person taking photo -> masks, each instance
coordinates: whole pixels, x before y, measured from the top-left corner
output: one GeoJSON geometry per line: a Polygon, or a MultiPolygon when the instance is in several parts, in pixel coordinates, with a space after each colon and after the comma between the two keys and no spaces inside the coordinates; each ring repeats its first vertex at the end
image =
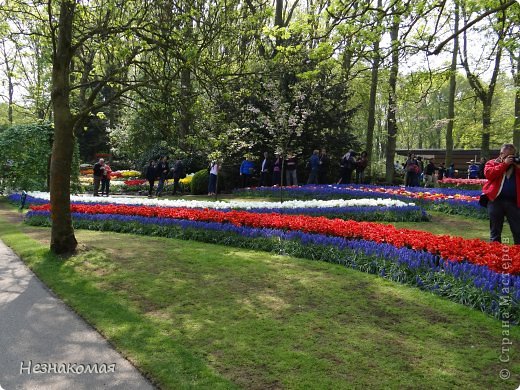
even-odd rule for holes
{"type": "Polygon", "coordinates": [[[484,170],[484,174],[487,181],[483,187],[483,192],[489,200],[487,207],[490,221],[490,241],[495,241],[502,242],[502,231],[505,217],[507,218],[514,240],[514,245],[520,245],[520,161],[516,155],[516,147],[512,144],[505,144],[501,147],[499,158],[489,160],[486,164],[484,170]]]}

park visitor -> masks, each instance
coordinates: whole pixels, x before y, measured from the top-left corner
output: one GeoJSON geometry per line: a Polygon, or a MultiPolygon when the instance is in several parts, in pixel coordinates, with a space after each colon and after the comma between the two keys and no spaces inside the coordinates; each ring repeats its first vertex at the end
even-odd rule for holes
{"type": "Polygon", "coordinates": [[[264,157],[261,163],[260,178],[259,186],[269,186],[269,172],[271,168],[270,165],[269,156],[268,152],[264,152],[263,155],[264,157]]]}
{"type": "Polygon", "coordinates": [[[289,152],[285,163],[286,175],[286,185],[289,186],[296,186],[298,185],[297,174],[297,159],[294,153],[289,152]]]}
{"type": "Polygon", "coordinates": [[[436,172],[437,168],[434,163],[434,159],[433,158],[429,160],[429,161],[425,168],[424,175],[424,179],[425,183],[424,187],[436,187],[437,185],[437,177],[435,174],[435,170],[436,172]]]}
{"type": "Polygon", "coordinates": [[[273,164],[273,171],[272,182],[274,186],[281,185],[281,176],[282,162],[282,158],[280,154],[276,152],[275,156],[275,160],[273,164]]]}
{"type": "Polygon", "coordinates": [[[103,158],[100,158],[98,162],[94,165],[93,169],[94,187],[94,196],[99,196],[99,190],[102,178],[103,178],[104,174],[104,167],[105,163],[103,158]]]}
{"type": "Polygon", "coordinates": [[[340,163],[340,167],[341,177],[337,184],[351,184],[352,174],[356,166],[355,158],[357,153],[351,149],[343,156],[340,163]]]}
{"type": "Polygon", "coordinates": [[[152,197],[152,193],[153,191],[154,185],[157,175],[157,168],[156,163],[152,158],[149,162],[148,166],[146,167],[145,176],[149,184],[149,186],[148,197],[152,197]]]}
{"type": "Polygon", "coordinates": [[[319,158],[319,162],[318,183],[321,184],[328,184],[329,182],[328,175],[330,164],[330,159],[325,148],[322,148],[321,151],[319,158]]]}
{"type": "Polygon", "coordinates": [[[250,186],[251,179],[255,169],[254,168],[254,164],[251,160],[250,156],[246,155],[244,160],[242,162],[240,168],[240,174],[242,187],[245,188],[250,186]]]}
{"type": "Polygon", "coordinates": [[[164,188],[165,180],[166,182],[169,172],[169,166],[168,162],[169,158],[168,156],[164,156],[157,166],[157,174],[159,178],[159,181],[158,186],[156,192],[156,197],[160,197],[164,188]]]}
{"type": "Polygon", "coordinates": [[[176,195],[179,188],[179,183],[180,179],[182,179],[186,177],[186,175],[185,168],[181,159],[179,158],[178,157],[172,169],[172,176],[174,180],[174,181],[173,195],[176,195]]]}
{"type": "Polygon", "coordinates": [[[308,162],[308,165],[310,169],[310,172],[307,184],[318,184],[318,175],[320,163],[319,152],[319,150],[314,150],[308,162]]]}
{"type": "Polygon", "coordinates": [[[110,183],[112,170],[111,169],[109,165],[105,163],[104,166],[103,175],[101,181],[101,195],[109,196],[110,183]]]}
{"type": "Polygon", "coordinates": [[[217,161],[216,162],[215,160],[210,163],[209,168],[209,175],[208,192],[208,196],[216,195],[217,191],[217,180],[218,174],[220,167],[217,161]]]}
{"type": "Polygon", "coordinates": [[[502,231],[505,217],[507,218],[514,240],[514,245],[520,245],[520,163],[518,157],[516,157],[516,147],[512,144],[504,144],[500,150],[500,155],[496,159],[488,161],[485,166],[484,173],[487,180],[483,187],[483,192],[489,200],[487,207],[490,220],[490,241],[495,241],[502,242],[502,231]]]}
{"type": "Polygon", "coordinates": [[[356,174],[356,184],[363,184],[365,179],[365,171],[368,165],[368,155],[366,151],[362,151],[356,162],[356,168],[355,166],[356,174]]]}

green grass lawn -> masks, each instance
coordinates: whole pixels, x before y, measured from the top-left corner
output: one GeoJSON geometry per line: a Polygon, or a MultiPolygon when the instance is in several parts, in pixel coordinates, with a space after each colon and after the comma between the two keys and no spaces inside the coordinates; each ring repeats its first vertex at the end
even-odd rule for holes
{"type": "MultiPolygon", "coordinates": [[[[399,228],[406,228],[429,231],[435,234],[446,234],[464,237],[465,238],[479,238],[486,241],[489,240],[489,220],[470,218],[458,215],[448,215],[440,212],[432,211],[427,212],[433,217],[430,222],[419,223],[409,222],[391,222],[391,224],[399,228]]],[[[508,224],[506,221],[504,225],[502,238],[504,243],[513,243],[512,235],[508,224]]]]}
{"type": "MultiPolygon", "coordinates": [[[[0,238],[15,249],[43,281],[108,339],[144,373],[162,388],[314,388],[351,388],[514,389],[520,381],[520,330],[514,327],[509,338],[514,341],[508,364],[499,361],[502,338],[501,323],[479,312],[415,289],[335,265],[222,246],[170,239],[77,230],[81,251],[64,262],[47,252],[49,229],[22,226],[16,213],[3,203],[0,207],[0,238]],[[508,369],[513,375],[507,382],[499,379],[500,369],[508,369]]],[[[413,226],[429,226],[427,222],[413,226]]]]}

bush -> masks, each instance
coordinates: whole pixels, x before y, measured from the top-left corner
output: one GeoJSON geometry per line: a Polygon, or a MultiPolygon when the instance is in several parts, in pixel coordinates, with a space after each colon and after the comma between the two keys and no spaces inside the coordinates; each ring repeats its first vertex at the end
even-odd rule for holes
{"type": "Polygon", "coordinates": [[[195,173],[192,179],[191,184],[191,193],[194,195],[207,194],[209,181],[209,173],[207,169],[203,169],[195,173]]]}

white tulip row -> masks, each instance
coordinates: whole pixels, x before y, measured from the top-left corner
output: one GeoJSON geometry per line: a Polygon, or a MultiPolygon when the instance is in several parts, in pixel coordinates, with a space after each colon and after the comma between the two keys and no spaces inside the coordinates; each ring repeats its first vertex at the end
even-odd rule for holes
{"type": "MultiPolygon", "coordinates": [[[[371,199],[367,198],[343,200],[294,200],[284,201],[283,203],[259,201],[208,201],[177,199],[173,200],[165,199],[152,199],[136,197],[96,197],[89,195],[72,195],[71,202],[106,203],[128,205],[193,208],[228,209],[267,209],[271,208],[275,209],[310,208],[328,208],[351,207],[376,206],[385,207],[391,206],[396,207],[413,206],[415,203],[407,203],[400,200],[388,199],[371,199]]],[[[50,200],[50,194],[45,192],[30,192],[29,195],[33,197],[46,200],[50,200]]]]}

